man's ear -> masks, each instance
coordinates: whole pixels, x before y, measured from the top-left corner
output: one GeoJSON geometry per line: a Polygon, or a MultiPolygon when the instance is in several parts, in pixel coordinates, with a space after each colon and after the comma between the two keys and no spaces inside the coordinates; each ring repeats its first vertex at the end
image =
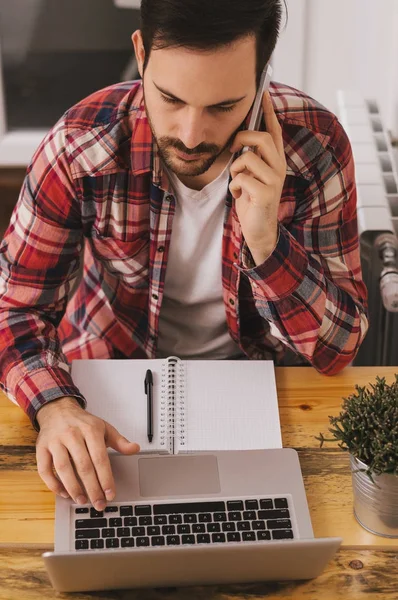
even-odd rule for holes
{"type": "Polygon", "coordinates": [[[134,48],[137,61],[137,65],[142,80],[143,77],[143,67],[145,59],[145,51],[142,39],[141,30],[136,30],[131,37],[134,48]]]}

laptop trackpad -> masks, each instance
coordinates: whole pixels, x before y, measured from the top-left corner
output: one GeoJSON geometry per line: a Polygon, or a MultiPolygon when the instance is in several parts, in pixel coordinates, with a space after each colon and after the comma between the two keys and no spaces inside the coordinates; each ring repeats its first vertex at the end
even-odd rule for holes
{"type": "Polygon", "coordinates": [[[158,457],[141,458],[138,462],[139,470],[140,494],[145,497],[168,496],[199,494],[212,494],[221,492],[217,460],[216,455],[158,457]]]}

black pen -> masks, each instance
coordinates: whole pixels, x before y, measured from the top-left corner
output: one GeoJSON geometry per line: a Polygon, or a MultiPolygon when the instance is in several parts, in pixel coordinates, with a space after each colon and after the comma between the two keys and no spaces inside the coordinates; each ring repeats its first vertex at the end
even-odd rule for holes
{"type": "Polygon", "coordinates": [[[145,393],[147,396],[147,431],[148,441],[151,443],[153,439],[153,382],[152,371],[148,369],[146,373],[144,385],[145,385],[145,393]]]}

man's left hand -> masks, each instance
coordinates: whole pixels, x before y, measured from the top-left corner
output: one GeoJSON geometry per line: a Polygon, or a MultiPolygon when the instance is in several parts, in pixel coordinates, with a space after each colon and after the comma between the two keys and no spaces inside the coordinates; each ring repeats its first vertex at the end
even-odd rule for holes
{"type": "Polygon", "coordinates": [[[281,126],[277,118],[268,92],[264,92],[263,104],[266,132],[250,131],[242,131],[237,134],[231,147],[231,152],[236,152],[248,145],[251,149],[240,156],[232,163],[231,170],[232,179],[229,188],[235,200],[236,211],[241,225],[243,235],[256,265],[262,264],[272,252],[276,246],[278,233],[278,209],[286,174],[286,164],[281,126]]]}

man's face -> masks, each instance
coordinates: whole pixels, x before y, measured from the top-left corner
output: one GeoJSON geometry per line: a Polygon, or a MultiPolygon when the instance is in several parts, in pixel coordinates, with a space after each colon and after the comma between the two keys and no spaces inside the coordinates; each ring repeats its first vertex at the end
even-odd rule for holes
{"type": "Polygon", "coordinates": [[[244,38],[227,47],[212,52],[193,51],[182,48],[169,48],[152,51],[144,74],[142,69],[144,57],[140,34],[138,30],[133,36],[133,41],[143,82],[146,110],[152,131],[158,145],[162,157],[168,168],[179,176],[196,176],[205,173],[216,160],[229,146],[248,113],[255,97],[255,67],[256,55],[255,37],[244,38]]]}

